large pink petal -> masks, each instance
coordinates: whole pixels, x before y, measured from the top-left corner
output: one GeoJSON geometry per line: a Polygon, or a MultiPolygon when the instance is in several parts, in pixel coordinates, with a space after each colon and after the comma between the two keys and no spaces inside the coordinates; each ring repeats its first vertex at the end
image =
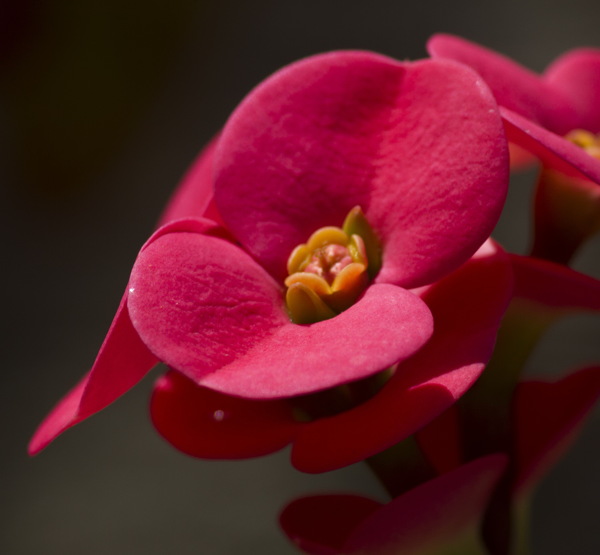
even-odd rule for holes
{"type": "Polygon", "coordinates": [[[587,153],[581,148],[560,136],[509,110],[502,108],[501,112],[505,125],[506,135],[508,140],[536,156],[546,166],[570,176],[588,179],[596,183],[600,183],[600,161],[587,153]]]}
{"type": "Polygon", "coordinates": [[[275,398],[303,394],[355,380],[374,373],[410,356],[426,342],[432,331],[431,315],[425,304],[413,294],[395,286],[373,284],[355,305],[333,319],[308,326],[292,325],[285,310],[281,287],[243,251],[229,242],[197,233],[182,232],[163,235],[143,249],[133,268],[128,305],[137,331],[156,356],[173,368],[185,374],[197,383],[222,392],[248,398],[275,398]]]}
{"type": "Polygon", "coordinates": [[[576,434],[600,396],[600,367],[596,366],[584,369],[570,375],[557,382],[530,381],[519,384],[515,395],[514,420],[516,471],[514,488],[520,493],[530,489],[553,465],[575,440],[576,434]]]}
{"type": "Polygon", "coordinates": [[[291,406],[286,401],[259,401],[235,398],[198,386],[180,373],[170,372],[158,380],[153,393],[151,403],[151,416],[156,428],[174,447],[192,456],[208,459],[235,459],[261,456],[280,450],[290,442],[298,424],[293,418],[291,406]]]}
{"type": "Polygon", "coordinates": [[[549,308],[569,310],[581,310],[600,311],[600,281],[590,276],[575,271],[565,266],[548,261],[524,256],[510,255],[515,275],[515,297],[535,302],[549,308]]]}
{"type": "Polygon", "coordinates": [[[178,219],[205,217],[220,223],[220,219],[214,202],[213,185],[213,162],[215,149],[218,137],[212,140],[199,154],[189,169],[171,197],[159,220],[159,226],[163,225],[178,219]]]}
{"type": "Polygon", "coordinates": [[[330,418],[324,418],[307,424],[300,430],[292,451],[292,462],[298,469],[308,472],[322,472],[357,462],[382,450],[409,436],[432,420],[456,401],[474,382],[483,370],[492,353],[497,331],[512,291],[512,274],[505,256],[499,253],[472,260],[446,279],[439,282],[425,292],[424,297],[434,316],[435,330],[433,337],[421,351],[398,367],[393,377],[376,396],[356,408],[330,418]]]}
{"type": "Polygon", "coordinates": [[[62,432],[110,404],[144,377],[159,360],[150,353],[131,324],[127,307],[127,294],[125,294],[102,346],[91,370],[76,387],[65,396],[43,422],[34,435],[29,445],[29,454],[36,454],[44,448],[62,432]]]}
{"type": "Polygon", "coordinates": [[[423,484],[395,499],[376,512],[367,517],[353,532],[344,547],[343,553],[365,553],[381,555],[400,553],[415,555],[446,552],[447,547],[466,548],[461,542],[470,537],[476,542],[479,525],[492,492],[506,465],[506,457],[499,455],[491,455],[466,464],[444,475],[423,484]]]}
{"type": "Polygon", "coordinates": [[[551,64],[544,73],[545,80],[554,88],[561,91],[579,111],[580,117],[579,127],[583,128],[594,133],[600,132],[600,80],[600,50],[589,48],[581,48],[569,52],[560,57],[551,64]]]}
{"type": "Polygon", "coordinates": [[[254,90],[239,106],[225,127],[215,155],[215,196],[221,216],[237,238],[278,280],[283,278],[286,260],[293,248],[321,226],[340,225],[351,208],[360,204],[384,245],[383,267],[377,280],[412,288],[432,281],[464,262],[489,235],[504,201],[507,179],[507,149],[495,102],[480,78],[465,66],[448,61],[399,62],[368,52],[336,52],[309,58],[281,70],[254,90]]]}
{"type": "Polygon", "coordinates": [[[434,58],[446,58],[461,62],[477,71],[491,89],[497,101],[500,105],[520,114],[557,133],[564,134],[578,126],[577,114],[564,95],[536,74],[503,55],[461,38],[451,35],[439,34],[434,36],[427,42],[427,50],[434,58]]]}
{"type": "Polygon", "coordinates": [[[312,555],[338,555],[343,552],[343,548],[347,538],[358,525],[382,507],[381,503],[359,496],[347,494],[332,494],[330,495],[310,496],[297,499],[285,507],[280,516],[280,523],[281,527],[290,540],[301,550],[312,555]]]}
{"type": "MultiPolygon", "coordinates": [[[[29,454],[35,454],[45,447],[62,432],[110,404],[142,379],[159,360],[147,348],[132,325],[127,305],[128,295],[126,291],[91,370],[59,403],[38,428],[29,445],[29,454]]],[[[183,229],[217,234],[221,231],[214,223],[207,220],[196,220],[174,222],[158,230],[147,242],[143,249],[163,234],[183,229]]]]}

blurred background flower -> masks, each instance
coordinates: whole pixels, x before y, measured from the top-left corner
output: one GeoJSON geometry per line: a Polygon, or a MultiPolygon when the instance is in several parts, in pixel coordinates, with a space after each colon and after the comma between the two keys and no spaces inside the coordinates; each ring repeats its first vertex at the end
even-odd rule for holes
{"type": "MultiPolygon", "coordinates": [[[[382,489],[361,465],[318,476],[300,474],[289,466],[289,453],[243,462],[198,461],[179,454],[154,433],[147,412],[148,398],[156,372],[109,410],[91,419],[84,431],[72,430],[36,459],[28,459],[24,450],[33,430],[55,402],[91,364],[115,310],[136,253],[152,229],[169,194],[202,146],[220,129],[227,116],[251,87],[285,64],[313,53],[342,48],[368,48],[399,59],[424,57],[426,38],[437,32],[455,33],[499,51],[538,72],[561,53],[577,46],[600,46],[600,4],[592,0],[535,0],[492,3],[465,0],[410,3],[396,0],[292,3],[273,0],[176,0],[160,2],[5,0],[0,5],[0,204],[4,229],[3,267],[4,315],[2,322],[4,373],[0,419],[4,443],[1,456],[0,552],[17,555],[52,554],[124,555],[178,553],[238,554],[252,552],[281,555],[295,552],[276,525],[278,511],[293,498],[314,491],[346,490],[385,500],[382,489]]],[[[534,553],[591,555],[600,551],[596,516],[600,510],[597,480],[599,415],[597,410],[576,447],[543,483],[534,502],[534,553]]],[[[527,367],[531,374],[555,375],[598,358],[596,316],[568,317],[551,329],[527,367]]],[[[511,250],[524,253],[528,245],[530,200],[534,175],[517,176],[510,192],[508,209],[497,229],[496,238],[511,250]]],[[[599,277],[597,237],[578,254],[573,267],[599,277]]]]}

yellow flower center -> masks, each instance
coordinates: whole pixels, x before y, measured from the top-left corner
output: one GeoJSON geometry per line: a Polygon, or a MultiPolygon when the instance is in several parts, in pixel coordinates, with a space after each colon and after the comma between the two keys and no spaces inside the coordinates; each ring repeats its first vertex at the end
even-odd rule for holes
{"type": "Polygon", "coordinates": [[[597,159],[600,159],[600,134],[596,135],[586,130],[577,129],[568,133],[565,137],[566,139],[585,150],[589,155],[597,159]]]}
{"type": "Polygon", "coordinates": [[[287,267],[289,275],[284,282],[287,287],[286,304],[292,321],[299,324],[308,324],[331,318],[350,307],[364,291],[381,266],[381,251],[379,242],[360,207],[354,207],[347,216],[342,228],[334,227],[324,227],[314,232],[306,243],[295,248],[289,257],[287,267]]]}

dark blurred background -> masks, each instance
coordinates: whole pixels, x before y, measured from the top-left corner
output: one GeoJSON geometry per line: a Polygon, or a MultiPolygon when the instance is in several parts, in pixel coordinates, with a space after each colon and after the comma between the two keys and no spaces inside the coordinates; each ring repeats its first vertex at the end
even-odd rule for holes
{"type": "MultiPolygon", "coordinates": [[[[107,555],[295,553],[276,525],[277,512],[294,496],[321,491],[354,491],[384,499],[383,492],[361,465],[319,476],[302,475],[290,468],[287,451],[271,457],[241,462],[197,461],[179,454],[154,433],[147,415],[147,398],[159,370],[108,409],[64,435],[34,460],[25,456],[26,443],[40,420],[91,365],[117,306],[138,248],[149,235],[166,199],[200,148],[218,131],[232,109],[255,84],[285,64],[311,54],[339,48],[371,49],[403,60],[425,57],[424,41],[434,32],[452,32],[495,48],[538,71],[563,51],[581,45],[600,46],[600,4],[595,0],[553,0],[488,2],[483,0],[418,2],[382,1],[171,0],[167,2],[129,0],[2,0],[0,7],[0,168],[3,235],[3,291],[2,344],[4,365],[0,409],[2,447],[0,453],[0,553],[14,555],[107,555]]],[[[574,450],[545,481],[536,498],[533,533],[536,555],[600,554],[599,414],[597,410],[574,450]]],[[[553,329],[531,361],[530,374],[558,374],[598,357],[597,317],[567,318],[553,329]]],[[[526,251],[531,174],[513,184],[508,207],[495,235],[512,251],[526,251]]],[[[576,260],[576,268],[598,275],[599,240],[588,245],[576,260]]]]}

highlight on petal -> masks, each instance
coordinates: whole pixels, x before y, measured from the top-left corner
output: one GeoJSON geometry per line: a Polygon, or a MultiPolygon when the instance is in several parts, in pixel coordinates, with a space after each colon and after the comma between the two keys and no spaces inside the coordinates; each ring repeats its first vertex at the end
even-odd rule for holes
{"type": "Polygon", "coordinates": [[[60,434],[67,429],[109,405],[143,378],[146,374],[158,361],[141,340],[131,323],[127,307],[127,292],[123,298],[102,346],[91,370],[76,387],[66,395],[40,425],[30,442],[28,450],[30,455],[36,454],[43,449],[60,434]]]}
{"type": "Polygon", "coordinates": [[[513,486],[517,494],[522,495],[531,489],[568,448],[574,441],[584,421],[600,397],[600,366],[584,368],[556,382],[529,381],[519,384],[515,392],[514,421],[516,474],[513,486]]]}
{"type": "Polygon", "coordinates": [[[386,385],[373,397],[360,406],[337,415],[307,423],[299,430],[292,451],[292,464],[303,472],[322,472],[342,467],[373,455],[411,435],[431,421],[450,406],[471,387],[491,357],[499,324],[512,294],[512,272],[506,254],[496,251],[483,252],[446,278],[433,285],[423,293],[423,297],[432,312],[435,324],[434,335],[422,349],[408,360],[400,364],[386,385]]]}
{"type": "Polygon", "coordinates": [[[425,304],[413,294],[395,286],[377,285],[371,286],[357,303],[335,318],[307,326],[292,324],[286,315],[281,287],[242,250],[227,241],[199,233],[179,232],[162,235],[142,250],[133,268],[128,305],[134,326],[151,351],[161,360],[201,385],[235,396],[260,399],[288,397],[331,387],[370,375],[412,355],[429,339],[432,329],[431,315],[425,304]]]}
{"type": "Polygon", "coordinates": [[[215,154],[215,196],[219,211],[238,241],[279,281],[285,277],[285,263],[292,250],[314,231],[324,226],[341,225],[349,210],[360,205],[383,246],[383,265],[376,282],[412,287],[427,284],[463,263],[489,235],[504,201],[508,176],[507,148],[495,101],[477,74],[462,65],[439,59],[404,64],[369,52],[335,52],[305,59],[281,70],[257,87],[241,104],[226,124],[215,154]]]}
{"type": "Polygon", "coordinates": [[[176,448],[191,456],[207,459],[236,459],[262,456],[280,450],[290,442],[298,423],[294,420],[290,405],[284,401],[260,401],[235,398],[198,386],[183,375],[171,371],[157,381],[151,400],[151,414],[153,423],[159,433],[176,448]]]}
{"type": "Polygon", "coordinates": [[[580,127],[579,115],[573,108],[564,94],[538,75],[505,56],[459,37],[445,34],[436,34],[427,42],[427,49],[432,57],[450,59],[463,63],[476,71],[484,80],[493,92],[498,104],[562,135],[575,128],[580,127]]]}
{"type": "Polygon", "coordinates": [[[289,504],[280,515],[280,523],[287,536],[305,552],[316,555],[344,554],[349,555],[381,555],[402,554],[419,555],[484,552],[478,534],[478,526],[493,489],[506,464],[506,458],[501,455],[491,455],[466,464],[447,474],[425,483],[384,505],[360,496],[335,494],[301,498],[289,504]]]}

